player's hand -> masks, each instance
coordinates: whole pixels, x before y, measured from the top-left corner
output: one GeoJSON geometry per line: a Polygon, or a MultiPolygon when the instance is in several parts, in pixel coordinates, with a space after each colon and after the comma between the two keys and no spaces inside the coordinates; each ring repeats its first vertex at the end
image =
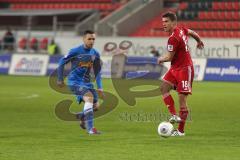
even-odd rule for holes
{"type": "Polygon", "coordinates": [[[105,97],[103,90],[104,89],[97,89],[98,94],[103,100],[105,97]]]}
{"type": "Polygon", "coordinates": [[[203,49],[204,47],[204,43],[201,41],[200,40],[197,44],[197,48],[199,49],[203,49]]]}
{"type": "Polygon", "coordinates": [[[157,61],[158,64],[160,64],[164,62],[162,57],[159,57],[157,61]]]}
{"type": "Polygon", "coordinates": [[[64,81],[57,81],[57,85],[61,88],[65,86],[64,81]]]}

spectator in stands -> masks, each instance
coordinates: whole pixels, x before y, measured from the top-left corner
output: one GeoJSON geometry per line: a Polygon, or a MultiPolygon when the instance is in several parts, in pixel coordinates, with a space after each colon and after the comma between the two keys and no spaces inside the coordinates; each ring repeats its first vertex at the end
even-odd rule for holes
{"type": "Polygon", "coordinates": [[[10,27],[8,27],[6,32],[3,38],[3,48],[8,51],[13,51],[15,47],[14,48],[15,38],[12,32],[10,27]]]}
{"type": "Polygon", "coordinates": [[[53,38],[48,46],[48,54],[51,55],[59,54],[59,50],[57,45],[54,40],[53,38]]]}
{"type": "Polygon", "coordinates": [[[156,46],[150,46],[150,50],[151,48],[150,53],[155,57],[159,57],[160,55],[159,51],[154,47],[156,46]]]}

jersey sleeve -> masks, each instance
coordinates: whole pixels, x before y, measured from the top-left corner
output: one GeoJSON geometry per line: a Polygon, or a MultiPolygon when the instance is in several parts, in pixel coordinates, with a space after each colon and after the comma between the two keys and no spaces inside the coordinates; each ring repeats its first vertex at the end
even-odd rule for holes
{"type": "Polygon", "coordinates": [[[178,47],[179,43],[177,39],[173,36],[171,36],[168,40],[167,46],[167,50],[170,52],[175,52],[177,47],[178,47]]]}
{"type": "Polygon", "coordinates": [[[102,85],[101,70],[101,62],[100,55],[97,51],[96,53],[96,56],[94,61],[93,64],[94,75],[95,75],[97,87],[98,89],[102,89],[102,85]]]}
{"type": "Polygon", "coordinates": [[[74,56],[76,56],[77,53],[75,49],[71,49],[70,52],[59,60],[58,69],[58,79],[59,81],[63,81],[64,79],[63,75],[64,69],[65,64],[69,62],[74,56]]]}
{"type": "Polygon", "coordinates": [[[188,33],[188,28],[183,27],[184,32],[186,36],[190,33],[188,33]]]}

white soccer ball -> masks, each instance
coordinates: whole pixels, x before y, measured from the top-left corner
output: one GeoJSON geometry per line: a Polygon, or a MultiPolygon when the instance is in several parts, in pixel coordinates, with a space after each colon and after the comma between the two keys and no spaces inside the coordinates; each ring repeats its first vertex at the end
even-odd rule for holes
{"type": "Polygon", "coordinates": [[[174,126],[169,122],[161,122],[158,127],[158,134],[163,137],[167,137],[171,136],[172,133],[174,129],[174,126]]]}

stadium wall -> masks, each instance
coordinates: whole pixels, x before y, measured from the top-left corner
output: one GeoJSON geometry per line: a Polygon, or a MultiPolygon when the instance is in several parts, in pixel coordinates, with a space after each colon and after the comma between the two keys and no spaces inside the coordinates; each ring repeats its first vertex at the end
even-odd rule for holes
{"type": "MultiPolygon", "coordinates": [[[[16,54],[12,55],[8,54],[0,55],[0,74],[7,75],[22,75],[41,76],[50,75],[57,68],[59,59],[63,56],[50,56],[46,55],[26,54],[16,54]]],[[[210,58],[208,59],[204,58],[193,58],[194,67],[195,71],[194,80],[199,81],[223,81],[240,82],[240,59],[216,59],[210,58]]],[[[147,79],[158,79],[165,73],[167,69],[171,65],[168,63],[164,63],[164,66],[160,66],[156,62],[156,58],[152,57],[139,57],[134,56],[130,57],[125,57],[126,59],[120,62],[123,65],[117,65],[116,71],[113,78],[125,78],[130,79],[140,77],[147,79]]],[[[113,75],[111,69],[114,69],[115,63],[112,58],[112,56],[102,56],[103,64],[102,76],[109,79],[113,75]],[[113,61],[114,65],[112,66],[113,61]]]]}
{"type": "MultiPolygon", "coordinates": [[[[229,58],[231,59],[236,58],[240,58],[240,41],[237,39],[229,39],[209,38],[204,38],[203,40],[205,44],[205,49],[201,50],[196,49],[196,42],[192,39],[189,40],[189,46],[193,58],[229,58]]],[[[109,54],[104,51],[104,45],[108,42],[113,42],[117,44],[117,45],[121,42],[125,40],[127,40],[133,42],[133,46],[129,49],[128,55],[133,56],[144,56],[149,57],[151,56],[150,51],[150,46],[154,45],[158,50],[160,54],[164,54],[166,50],[165,47],[167,43],[167,38],[142,38],[136,37],[138,38],[124,37],[98,37],[96,40],[95,47],[102,55],[106,55],[109,54]]],[[[57,37],[56,40],[61,47],[62,52],[66,54],[69,50],[71,48],[80,44],[81,42],[81,38],[77,37],[73,38],[67,37],[57,37]]]]}

